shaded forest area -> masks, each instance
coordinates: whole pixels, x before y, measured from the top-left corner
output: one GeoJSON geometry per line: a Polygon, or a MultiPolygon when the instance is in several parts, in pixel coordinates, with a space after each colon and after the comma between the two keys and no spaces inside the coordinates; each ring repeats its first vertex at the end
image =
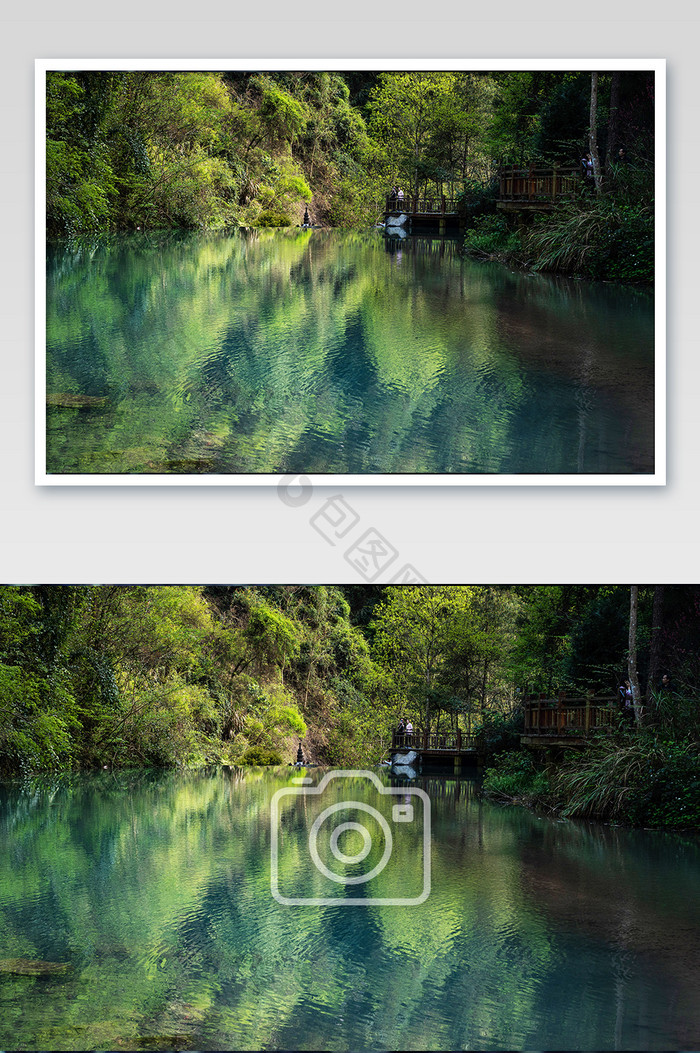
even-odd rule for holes
{"type": "Polygon", "coordinates": [[[368,766],[385,758],[399,716],[407,716],[416,726],[476,732],[490,767],[485,785],[500,799],[518,797],[581,814],[672,825],[700,823],[699,696],[700,588],[687,586],[634,587],[637,627],[630,638],[630,590],[621,586],[98,586],[0,586],[0,771],[7,776],[70,768],[290,763],[301,740],[309,757],[322,764],[368,766]],[[634,727],[620,715],[617,727],[556,771],[519,750],[523,697],[527,692],[600,691],[615,695],[633,660],[639,696],[634,727]]]}
{"type": "Polygon", "coordinates": [[[47,228],[50,238],[158,228],[201,230],[300,225],[307,207],[313,223],[336,227],[366,227],[377,222],[390,186],[401,186],[407,194],[444,194],[457,199],[467,230],[465,250],[478,257],[494,257],[545,270],[630,281],[653,278],[654,152],[654,73],[635,71],[595,73],[548,70],[490,72],[242,72],[51,71],[47,72],[47,228]],[[539,163],[578,167],[591,150],[595,178],[584,180],[575,199],[523,228],[495,209],[498,165],[539,163]]]}

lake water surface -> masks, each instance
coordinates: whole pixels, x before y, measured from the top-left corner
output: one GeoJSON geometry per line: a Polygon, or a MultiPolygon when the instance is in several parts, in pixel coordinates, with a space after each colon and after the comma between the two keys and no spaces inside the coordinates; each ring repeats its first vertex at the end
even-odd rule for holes
{"type": "Polygon", "coordinates": [[[502,266],[461,260],[456,241],[418,237],[389,241],[380,232],[294,231],[209,236],[160,234],[126,236],[93,245],[52,245],[49,250],[47,284],[47,471],[52,474],[445,473],[649,474],[654,470],[654,310],[650,292],[515,273],[502,266]]]}
{"type": "MultiPolygon", "coordinates": [[[[104,1049],[493,1050],[497,1049],[664,1050],[700,1048],[700,854],[697,838],[544,821],[525,811],[480,803],[472,780],[419,779],[431,811],[431,891],[426,901],[412,907],[367,901],[413,895],[422,882],[423,808],[406,786],[399,786],[391,852],[375,878],[351,887],[364,905],[343,904],[348,891],[310,862],[309,837],[322,811],[346,800],[354,805],[329,817],[341,825],[351,816],[371,832],[371,849],[365,862],[343,864],[347,876],[376,864],[372,811],[391,787],[383,774],[382,793],[365,778],[335,779],[323,794],[302,796],[290,782],[292,769],[245,769],[203,773],[90,775],[0,787],[0,1049],[104,1049]],[[330,904],[284,906],[272,896],[271,818],[273,795],[282,788],[293,789],[278,809],[277,890],[290,897],[329,896],[330,904]],[[43,978],[7,972],[9,958],[67,964],[67,972],[43,978]]],[[[347,858],[361,855],[364,835],[348,827],[335,845],[347,858]]],[[[319,858],[329,862],[327,819],[320,823],[319,858]]]]}

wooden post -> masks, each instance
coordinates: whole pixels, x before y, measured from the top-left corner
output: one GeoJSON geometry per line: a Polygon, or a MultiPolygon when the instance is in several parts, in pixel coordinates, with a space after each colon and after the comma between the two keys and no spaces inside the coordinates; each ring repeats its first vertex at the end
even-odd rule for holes
{"type": "Polygon", "coordinates": [[[457,731],[457,748],[458,752],[461,752],[462,746],[462,737],[461,730],[458,726],[457,731]]]}
{"type": "Polygon", "coordinates": [[[585,732],[587,735],[590,729],[591,707],[590,695],[586,695],[585,713],[585,717],[584,726],[585,732]]]}
{"type": "Polygon", "coordinates": [[[552,201],[554,202],[556,198],[557,192],[557,166],[555,165],[553,169],[552,188],[552,201]]]}
{"type": "Polygon", "coordinates": [[[558,712],[557,729],[560,731],[562,731],[564,727],[564,714],[563,705],[564,693],[560,691],[558,697],[557,714],[558,712]]]}
{"type": "Polygon", "coordinates": [[[425,752],[428,747],[428,735],[429,733],[427,728],[423,730],[422,747],[425,752]]]}

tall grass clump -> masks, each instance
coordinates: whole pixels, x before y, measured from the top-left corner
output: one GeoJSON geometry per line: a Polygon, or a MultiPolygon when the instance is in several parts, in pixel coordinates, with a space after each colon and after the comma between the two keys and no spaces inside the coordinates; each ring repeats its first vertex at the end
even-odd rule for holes
{"type": "Polygon", "coordinates": [[[682,740],[690,737],[700,744],[700,699],[693,685],[693,677],[688,677],[688,686],[681,684],[679,690],[660,690],[653,693],[646,715],[646,723],[661,737],[674,740],[682,740]]]}
{"type": "Polygon", "coordinates": [[[537,222],[528,233],[525,246],[530,265],[535,270],[549,271],[598,279],[629,281],[652,281],[654,274],[654,203],[619,203],[611,198],[602,198],[586,203],[578,201],[562,206],[553,214],[537,222]]]}
{"type": "Polygon", "coordinates": [[[661,826],[675,828],[687,828],[700,825],[700,756],[696,742],[690,740],[674,741],[658,738],[651,732],[638,732],[598,742],[581,755],[573,755],[565,761],[552,780],[552,793],[559,811],[564,817],[602,820],[642,826],[661,826]]]}

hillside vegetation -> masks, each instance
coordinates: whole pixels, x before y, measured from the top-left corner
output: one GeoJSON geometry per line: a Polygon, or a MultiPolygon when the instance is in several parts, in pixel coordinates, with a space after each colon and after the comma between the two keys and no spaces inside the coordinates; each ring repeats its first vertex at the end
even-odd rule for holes
{"type": "Polygon", "coordinates": [[[495,799],[524,801],[564,815],[645,825],[700,826],[700,670],[697,642],[700,637],[700,590],[689,586],[332,586],[100,586],[0,586],[0,774],[9,777],[41,771],[139,766],[167,768],[213,764],[262,765],[293,763],[301,742],[306,758],[320,764],[366,768],[387,757],[393,729],[403,715],[419,728],[476,733],[479,752],[486,766],[485,791],[495,799]],[[634,720],[615,714],[611,731],[558,759],[521,749],[524,694],[593,691],[619,697],[619,685],[632,675],[636,687],[634,720]],[[637,627],[630,637],[633,606],[637,627]]]}
{"type": "Polygon", "coordinates": [[[264,764],[295,760],[299,740],[318,763],[372,765],[384,756],[400,712],[410,711],[415,721],[470,722],[491,707],[506,705],[512,694],[507,666],[499,656],[498,635],[512,630],[518,602],[516,595],[483,588],[436,586],[401,588],[386,586],[99,586],[0,586],[0,771],[8,774],[56,768],[139,765],[168,766],[227,762],[264,764]]]}
{"type": "Polygon", "coordinates": [[[270,71],[266,72],[48,71],[46,86],[46,164],[47,228],[50,238],[140,229],[171,228],[193,230],[300,225],[307,209],[312,223],[338,227],[362,227],[376,223],[392,185],[407,194],[445,195],[457,201],[467,228],[466,250],[473,254],[501,257],[542,269],[625,280],[648,280],[653,274],[654,74],[631,71],[596,74],[596,108],[592,108],[591,73],[571,71],[493,72],[270,71]],[[495,211],[495,178],[499,165],[536,162],[578,168],[592,144],[597,161],[595,184],[583,180],[578,198],[524,230],[495,211]]]}
{"type": "MultiPolygon", "coordinates": [[[[26,765],[170,764],[241,758],[250,747],[287,752],[304,738],[319,758],[328,762],[378,760],[388,745],[392,728],[402,713],[421,726],[484,731],[484,752],[492,754],[510,743],[507,722],[517,721],[523,692],[588,691],[615,693],[627,674],[629,595],[624,586],[8,586],[0,586],[0,766],[15,771],[26,765]]],[[[700,601],[696,588],[639,586],[638,675],[646,707],[645,726],[660,722],[677,740],[698,730],[695,689],[700,673],[695,646],[700,628],[700,601]],[[674,693],[657,694],[661,674],[673,669],[674,693]]]]}

